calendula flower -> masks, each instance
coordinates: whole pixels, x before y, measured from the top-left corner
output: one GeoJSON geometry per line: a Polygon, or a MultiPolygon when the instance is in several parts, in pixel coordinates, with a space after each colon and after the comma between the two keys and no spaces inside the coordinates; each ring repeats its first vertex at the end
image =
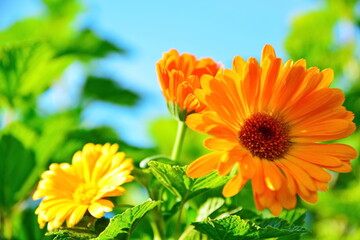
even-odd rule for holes
{"type": "Polygon", "coordinates": [[[121,185],[132,180],[131,171],[134,167],[131,159],[125,157],[124,152],[118,152],[118,144],[111,145],[108,143],[104,145],[88,143],[83,148],[83,150],[75,153],[72,160],[72,164],[64,163],[59,164],[55,163],[51,164],[48,170],[44,172],[36,190],[33,196],[34,200],[43,198],[35,213],[38,214],[38,221],[42,229],[48,221],[48,230],[59,228],[66,220],[67,227],[72,227],[78,223],[88,211],[94,218],[101,218],[105,212],[111,212],[114,206],[112,202],[103,198],[118,196],[123,194],[126,190],[121,185]]]}
{"type": "Polygon", "coordinates": [[[204,105],[200,103],[194,94],[195,89],[201,88],[200,81],[200,76],[207,74],[215,77],[221,66],[215,62],[210,58],[204,58],[197,60],[195,56],[190,54],[179,54],[177,50],[173,49],[164,54],[163,58],[157,62],[156,66],[157,72],[163,95],[165,96],[170,113],[175,117],[183,121],[184,121],[187,115],[194,112],[199,112],[204,109],[204,105]]]}
{"type": "Polygon", "coordinates": [[[305,59],[294,62],[290,60],[283,64],[281,59],[276,57],[274,49],[270,45],[266,45],[263,50],[260,66],[255,58],[250,58],[247,62],[237,55],[233,62],[233,70],[227,69],[216,77],[206,76],[201,79],[203,90],[197,90],[196,95],[207,107],[207,111],[189,115],[186,121],[187,125],[194,130],[211,135],[203,144],[212,152],[197,159],[187,168],[187,174],[191,177],[196,178],[206,175],[217,168],[218,175],[228,175],[233,168],[237,174],[223,187],[223,196],[228,197],[235,196],[250,179],[257,209],[269,208],[274,215],[280,215],[282,208],[289,209],[296,207],[296,194],[309,203],[315,203],[317,199],[317,192],[327,190],[331,174],[326,169],[342,173],[351,171],[350,160],[356,158],[357,154],[356,150],[350,146],[338,143],[318,143],[322,141],[331,141],[349,136],[355,129],[355,125],[352,121],[354,116],[342,106],[344,95],[340,89],[329,88],[333,78],[333,72],[330,68],[322,71],[314,67],[307,69],[305,59]]]}

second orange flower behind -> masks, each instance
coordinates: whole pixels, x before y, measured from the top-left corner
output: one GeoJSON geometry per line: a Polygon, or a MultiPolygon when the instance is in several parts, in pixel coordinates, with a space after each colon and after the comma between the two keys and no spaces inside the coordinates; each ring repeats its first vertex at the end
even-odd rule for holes
{"type": "Polygon", "coordinates": [[[157,62],[156,67],[159,80],[163,94],[167,102],[168,108],[172,115],[182,121],[184,121],[187,115],[194,112],[199,112],[204,109],[204,105],[200,102],[194,94],[194,90],[201,88],[200,80],[201,76],[208,74],[212,76],[216,75],[220,68],[220,65],[215,62],[210,58],[204,58],[197,60],[194,55],[188,54],[180,54],[175,50],[173,49],[164,54],[163,58],[157,62]]]}
{"type": "Polygon", "coordinates": [[[338,172],[351,172],[350,160],[356,158],[358,152],[350,146],[337,143],[320,143],[318,142],[337,140],[348,136],[354,132],[353,114],[343,107],[344,95],[340,89],[329,88],[333,78],[332,69],[321,70],[313,67],[307,69],[305,59],[294,62],[290,60],[283,64],[281,59],[276,57],[274,49],[269,45],[265,45],[260,65],[255,58],[250,58],[247,62],[240,57],[235,57],[232,70],[227,69],[215,76],[206,75],[201,78],[201,86],[195,90],[195,94],[202,104],[206,105],[206,111],[189,115],[186,122],[189,127],[196,131],[211,135],[204,143],[212,152],[197,159],[187,168],[187,174],[194,178],[205,176],[216,169],[220,175],[228,175],[235,166],[237,174],[224,186],[223,195],[229,197],[236,195],[250,179],[251,180],[254,198],[257,209],[262,210],[268,207],[274,215],[279,215],[283,208],[290,209],[295,208],[298,195],[307,202],[313,203],[317,202],[317,191],[325,191],[332,176],[326,169],[338,172]]]}

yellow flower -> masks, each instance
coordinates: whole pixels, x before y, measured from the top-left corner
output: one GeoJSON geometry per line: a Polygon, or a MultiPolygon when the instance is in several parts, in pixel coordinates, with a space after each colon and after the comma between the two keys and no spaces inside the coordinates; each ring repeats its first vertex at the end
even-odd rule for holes
{"type": "Polygon", "coordinates": [[[111,145],[108,143],[104,145],[88,143],[83,148],[83,150],[75,153],[72,160],[72,164],[64,163],[58,164],[54,163],[50,165],[49,170],[44,172],[36,190],[33,196],[34,200],[43,198],[35,213],[38,214],[38,221],[42,229],[48,221],[48,230],[59,228],[66,220],[67,227],[72,227],[78,223],[87,211],[96,218],[101,218],[105,212],[111,212],[114,206],[112,202],[103,198],[118,196],[123,194],[125,190],[121,185],[134,179],[130,174],[134,167],[131,159],[125,157],[124,152],[118,152],[118,144],[111,145]]]}
{"type": "Polygon", "coordinates": [[[220,65],[215,62],[210,58],[204,58],[197,60],[195,56],[190,54],[179,54],[177,50],[173,49],[164,54],[163,58],[157,62],[156,67],[159,80],[163,94],[168,104],[168,108],[172,115],[184,121],[187,115],[194,112],[199,112],[204,109],[204,105],[200,103],[194,94],[195,89],[201,88],[200,81],[200,77],[206,74],[213,76],[215,76],[220,69],[220,65]]]}
{"type": "Polygon", "coordinates": [[[196,159],[187,169],[187,173],[190,177],[197,178],[205,175],[216,169],[220,175],[227,175],[235,167],[237,171],[235,176],[224,186],[223,195],[227,197],[233,196],[239,192],[249,179],[251,180],[254,198],[257,209],[269,208],[274,215],[280,215],[282,208],[290,209],[295,207],[297,194],[307,202],[313,203],[317,202],[317,191],[325,191],[332,176],[325,169],[340,172],[351,172],[350,160],[356,158],[358,152],[350,146],[337,143],[318,143],[322,141],[330,141],[347,137],[355,131],[354,115],[343,107],[344,95],[340,89],[329,88],[333,78],[333,72],[330,68],[322,71],[314,67],[307,69],[305,59],[294,62],[290,60],[283,64],[281,59],[276,57],[274,49],[269,45],[265,45],[260,65],[254,58],[250,58],[247,62],[238,56],[233,59],[233,70],[228,69],[214,77],[210,76],[201,77],[202,89],[194,93],[207,107],[207,111],[189,115],[186,121],[187,125],[194,130],[214,136],[205,141],[204,145],[213,152],[196,159]]]}

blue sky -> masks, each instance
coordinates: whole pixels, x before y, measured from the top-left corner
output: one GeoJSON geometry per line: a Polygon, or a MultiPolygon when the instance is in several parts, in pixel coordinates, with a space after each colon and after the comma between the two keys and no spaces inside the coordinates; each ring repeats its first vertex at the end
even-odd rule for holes
{"type": "MultiPolygon", "coordinates": [[[[111,56],[104,60],[97,62],[99,71],[103,75],[117,79],[124,86],[137,92],[142,95],[142,100],[137,108],[115,107],[109,104],[95,103],[84,113],[84,124],[88,126],[107,125],[114,127],[121,136],[130,143],[140,146],[150,146],[152,142],[148,134],[148,126],[150,122],[159,117],[169,116],[158,85],[155,69],[155,63],[161,58],[162,54],[172,48],[176,48],[181,52],[193,53],[198,57],[204,57],[208,56],[230,68],[233,56],[240,55],[246,58],[253,56],[258,58],[264,44],[269,43],[274,46],[279,56],[287,58],[283,48],[283,43],[289,29],[291,21],[297,14],[316,8],[322,2],[314,0],[279,0],[273,1],[263,0],[253,1],[231,0],[218,1],[212,0],[154,1],[84,0],[85,10],[78,19],[77,23],[79,27],[90,27],[103,37],[111,40],[129,50],[128,56],[111,56]]],[[[40,0],[0,0],[0,29],[21,18],[41,14],[43,8],[40,0]]],[[[47,102],[58,102],[54,94],[63,98],[70,106],[72,97],[67,96],[67,91],[73,87],[74,82],[81,81],[74,76],[79,70],[79,66],[73,66],[65,75],[63,83],[45,97],[47,102]]]]}

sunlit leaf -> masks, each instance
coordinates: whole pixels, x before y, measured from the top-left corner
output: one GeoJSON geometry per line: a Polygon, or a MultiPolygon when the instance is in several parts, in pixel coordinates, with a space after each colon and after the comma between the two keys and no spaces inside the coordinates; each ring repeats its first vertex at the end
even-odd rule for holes
{"type": "Polygon", "coordinates": [[[182,167],[177,165],[172,165],[163,163],[156,161],[152,161],[148,163],[151,171],[161,184],[167,188],[171,192],[179,198],[181,199],[185,198],[186,200],[191,198],[197,195],[210,189],[219,187],[225,184],[229,179],[228,177],[219,176],[216,171],[211,173],[206,176],[200,178],[194,179],[191,178],[186,175],[186,166],[182,167]]]}
{"type": "Polygon", "coordinates": [[[38,135],[35,131],[24,124],[20,122],[13,122],[4,129],[3,128],[3,133],[7,133],[11,135],[20,140],[25,147],[29,149],[30,147],[30,149],[34,147],[34,143],[38,140],[38,135]]]}
{"type": "Polygon", "coordinates": [[[155,201],[149,200],[132,208],[128,209],[124,212],[115,216],[111,219],[109,224],[102,233],[100,233],[96,240],[105,240],[116,239],[116,236],[123,233],[127,233],[131,232],[133,227],[142,219],[147,212],[151,210],[159,204],[160,204],[160,201],[155,201]]]}
{"type": "Polygon", "coordinates": [[[305,209],[301,209],[297,208],[297,209],[288,210],[284,210],[279,217],[280,218],[285,220],[292,224],[296,225],[301,226],[305,223],[306,211],[305,209]]]}
{"type": "Polygon", "coordinates": [[[58,18],[63,19],[65,18],[69,20],[69,21],[73,19],[80,9],[80,4],[78,0],[68,0],[64,1],[60,0],[42,0],[42,1],[45,5],[52,16],[54,18],[58,18]]]}
{"type": "Polygon", "coordinates": [[[226,201],[222,198],[209,198],[205,203],[201,205],[198,211],[198,215],[197,216],[196,221],[202,221],[206,219],[208,217],[214,212],[220,208],[225,202],[226,201]]]}
{"type": "Polygon", "coordinates": [[[190,179],[186,176],[185,172],[185,168],[175,165],[175,166],[154,161],[152,161],[147,164],[150,166],[151,171],[161,184],[166,187],[169,191],[181,199],[187,192],[187,188],[185,184],[184,185],[184,181],[190,181],[190,179]]]}
{"type": "Polygon", "coordinates": [[[12,107],[18,104],[25,103],[30,99],[41,93],[49,87],[51,83],[55,81],[69,64],[71,59],[67,58],[54,58],[54,53],[47,45],[36,42],[26,42],[13,45],[3,45],[0,49],[0,100],[1,98],[12,107]]]}

